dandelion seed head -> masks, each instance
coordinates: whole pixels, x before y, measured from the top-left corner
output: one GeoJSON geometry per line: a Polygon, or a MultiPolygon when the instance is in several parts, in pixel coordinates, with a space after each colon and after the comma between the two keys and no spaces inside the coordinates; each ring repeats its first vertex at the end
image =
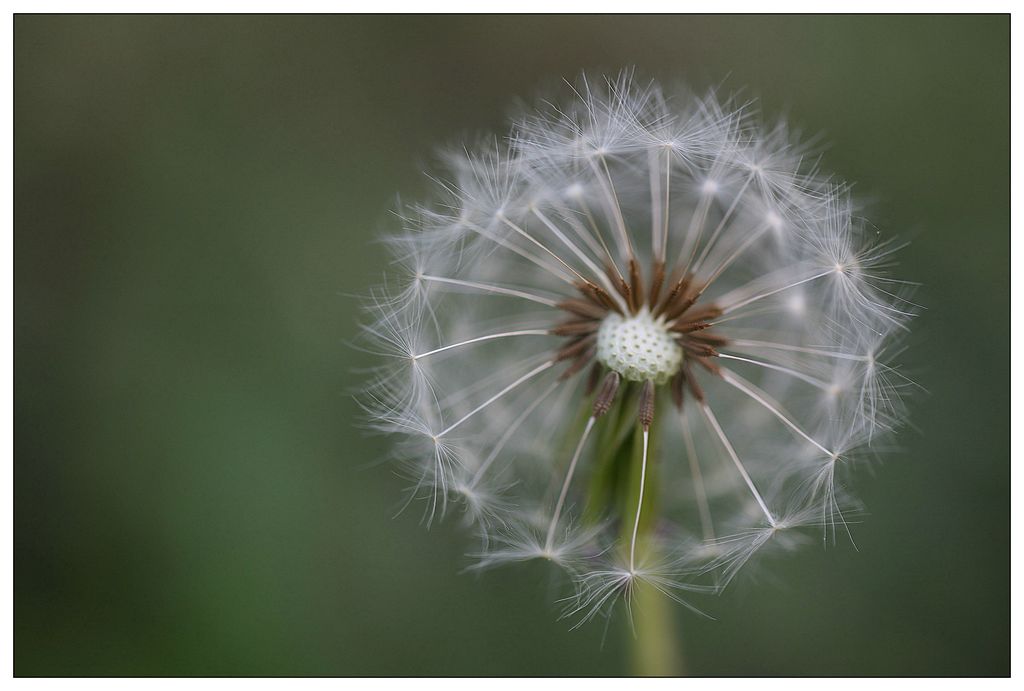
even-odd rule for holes
{"type": "Polygon", "coordinates": [[[480,569],[537,558],[563,569],[572,590],[567,611],[581,621],[624,601],[640,581],[681,602],[722,588],[772,545],[779,553],[798,548],[815,528],[825,536],[850,535],[849,520],[860,509],[844,486],[850,472],[899,428],[907,416],[902,397],[913,385],[896,362],[897,344],[918,308],[909,300],[914,286],[891,276],[897,245],[865,227],[847,186],[820,169],[816,149],[784,121],[765,125],[752,103],[679,89],[670,93],[627,72],[608,80],[585,75],[514,119],[507,137],[480,141],[447,152],[430,179],[435,194],[427,203],[402,205],[395,213],[403,229],[389,240],[395,271],[369,299],[361,343],[381,356],[362,399],[372,429],[394,437],[393,451],[429,524],[457,508],[480,542],[472,552],[480,569]]]}
{"type": "Polygon", "coordinates": [[[683,350],[664,323],[654,319],[646,309],[634,315],[625,318],[613,312],[605,317],[597,333],[596,360],[609,369],[618,373],[627,380],[637,382],[652,380],[657,384],[664,384],[679,371],[683,360],[683,350]]]}

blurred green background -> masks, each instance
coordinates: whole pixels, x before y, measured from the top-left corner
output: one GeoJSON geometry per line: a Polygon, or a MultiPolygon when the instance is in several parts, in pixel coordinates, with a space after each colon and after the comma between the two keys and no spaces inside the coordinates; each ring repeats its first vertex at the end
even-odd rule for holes
{"type": "Polygon", "coordinates": [[[703,675],[1005,675],[1009,673],[1009,17],[880,17],[305,17],[31,16],[15,17],[15,670],[18,675],[579,675],[627,673],[624,627],[593,625],[573,633],[557,617],[545,569],[526,566],[477,577],[463,574],[468,539],[451,523],[424,530],[414,510],[393,519],[404,483],[378,461],[388,440],[362,436],[351,394],[368,359],[345,344],[357,328],[356,295],[381,278],[386,256],[373,239],[390,226],[387,213],[397,191],[414,198],[428,188],[420,172],[438,145],[478,131],[503,131],[512,100],[579,70],[637,66],[643,75],[742,88],[831,143],[824,162],[875,202],[870,216],[883,232],[909,236],[899,276],[923,282],[921,316],[904,362],[927,393],[911,403],[916,426],[901,437],[902,450],[858,484],[870,514],[854,531],[859,547],[809,548],[705,605],[717,622],[678,613],[690,672],[703,675]]]}

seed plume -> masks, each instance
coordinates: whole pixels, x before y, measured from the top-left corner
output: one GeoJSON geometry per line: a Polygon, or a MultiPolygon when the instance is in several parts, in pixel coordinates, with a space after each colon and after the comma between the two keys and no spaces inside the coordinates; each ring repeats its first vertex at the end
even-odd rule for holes
{"type": "Polygon", "coordinates": [[[900,427],[906,415],[901,396],[910,384],[892,358],[916,308],[909,300],[912,285],[889,276],[895,246],[863,223],[848,186],[816,167],[820,157],[782,121],[766,126],[752,103],[682,89],[669,91],[626,72],[612,79],[581,78],[522,112],[504,137],[467,143],[446,155],[440,170],[432,172],[433,199],[398,209],[404,228],[389,240],[397,273],[368,299],[365,342],[381,360],[362,398],[371,427],[394,438],[393,451],[428,524],[458,508],[479,538],[478,568],[537,558],[564,569],[569,614],[583,622],[630,596],[641,581],[687,605],[691,596],[724,588],[758,554],[800,545],[790,534],[815,528],[826,541],[848,534],[847,519],[858,507],[845,485],[867,450],[900,427]]]}

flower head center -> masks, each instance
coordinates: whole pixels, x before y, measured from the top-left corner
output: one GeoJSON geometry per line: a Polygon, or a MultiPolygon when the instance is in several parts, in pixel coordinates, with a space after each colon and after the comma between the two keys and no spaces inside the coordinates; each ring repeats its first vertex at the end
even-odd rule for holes
{"type": "Polygon", "coordinates": [[[621,375],[625,380],[642,381],[652,380],[657,384],[665,383],[680,370],[683,360],[683,348],[679,345],[662,320],[653,318],[645,307],[634,315],[624,317],[614,312],[610,313],[604,318],[597,335],[597,358],[605,366],[621,375]]]}

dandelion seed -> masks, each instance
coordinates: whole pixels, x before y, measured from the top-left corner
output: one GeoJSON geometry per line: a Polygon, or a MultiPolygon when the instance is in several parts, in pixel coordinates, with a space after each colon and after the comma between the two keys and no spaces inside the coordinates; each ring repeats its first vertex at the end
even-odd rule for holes
{"type": "Polygon", "coordinates": [[[395,456],[407,468],[431,521],[457,501],[481,538],[479,568],[539,558],[564,569],[575,586],[567,611],[586,621],[645,584],[674,600],[720,589],[767,546],[796,547],[799,531],[816,526],[826,537],[848,532],[853,504],[840,482],[863,450],[900,426],[905,414],[899,397],[910,382],[888,358],[916,308],[909,300],[911,285],[888,277],[895,247],[860,229],[847,188],[809,165],[811,151],[784,125],[762,127],[751,105],[682,93],[670,99],[656,84],[642,84],[629,73],[597,84],[586,77],[515,122],[508,138],[449,154],[432,204],[401,209],[405,230],[390,243],[404,275],[369,302],[365,338],[383,361],[364,399],[373,427],[396,437],[395,456]]]}

